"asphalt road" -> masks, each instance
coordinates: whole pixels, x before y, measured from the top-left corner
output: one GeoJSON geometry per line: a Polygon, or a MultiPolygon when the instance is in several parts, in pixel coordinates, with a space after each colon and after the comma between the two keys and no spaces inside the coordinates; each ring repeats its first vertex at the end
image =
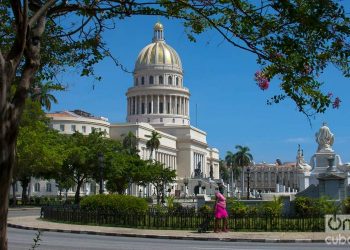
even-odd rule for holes
{"type": "MultiPolygon", "coordinates": [[[[180,240],[170,240],[146,238],[119,237],[103,236],[48,232],[43,232],[41,239],[40,246],[36,249],[49,250],[73,249],[96,250],[105,250],[109,249],[128,250],[162,250],[166,249],[173,250],[245,250],[261,249],[276,250],[284,249],[288,250],[303,249],[311,250],[326,249],[331,247],[325,244],[311,243],[297,243],[299,244],[277,243],[225,242],[215,241],[202,241],[180,240]]],[[[33,238],[35,237],[36,231],[9,228],[8,232],[9,244],[9,249],[14,250],[28,250],[33,242],[33,238]]],[[[349,247],[332,247],[332,249],[349,249],[349,247]]]]}

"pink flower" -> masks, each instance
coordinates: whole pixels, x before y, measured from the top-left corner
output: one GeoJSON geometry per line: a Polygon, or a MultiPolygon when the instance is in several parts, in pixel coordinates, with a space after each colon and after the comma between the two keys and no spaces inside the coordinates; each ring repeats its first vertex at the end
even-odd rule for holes
{"type": "Polygon", "coordinates": [[[338,109],[340,107],[340,103],[341,101],[339,97],[336,97],[333,103],[332,104],[333,109],[338,109]]]}
{"type": "Polygon", "coordinates": [[[257,84],[261,90],[265,90],[268,89],[270,82],[269,84],[269,79],[267,78],[263,72],[259,71],[258,70],[255,74],[255,80],[257,83],[257,84]]]}

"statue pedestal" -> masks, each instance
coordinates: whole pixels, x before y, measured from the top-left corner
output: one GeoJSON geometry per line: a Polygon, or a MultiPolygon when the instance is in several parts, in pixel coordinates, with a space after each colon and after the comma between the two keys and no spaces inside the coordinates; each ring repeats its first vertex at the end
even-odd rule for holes
{"type": "Polygon", "coordinates": [[[345,173],[341,173],[337,171],[334,168],[334,171],[327,171],[327,173],[323,173],[319,174],[319,177],[317,178],[319,182],[319,197],[321,197],[325,196],[335,200],[342,200],[346,198],[347,197],[346,188],[347,184],[346,175],[345,173]]]}
{"type": "Polygon", "coordinates": [[[319,175],[327,172],[327,169],[329,165],[328,163],[328,159],[331,158],[335,159],[335,153],[332,151],[320,151],[316,153],[315,153],[311,161],[311,166],[313,166],[310,177],[310,185],[312,184],[317,185],[319,182],[318,177],[319,175]]]}
{"type": "Polygon", "coordinates": [[[300,172],[299,174],[298,172],[299,186],[299,191],[302,191],[308,188],[310,184],[310,177],[311,173],[309,172],[300,172]]]}

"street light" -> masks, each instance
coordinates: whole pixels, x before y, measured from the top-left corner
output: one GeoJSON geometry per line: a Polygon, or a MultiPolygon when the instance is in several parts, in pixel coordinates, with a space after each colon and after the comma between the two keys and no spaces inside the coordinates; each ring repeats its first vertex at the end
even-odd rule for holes
{"type": "Polygon", "coordinates": [[[183,181],[183,182],[185,186],[185,198],[186,200],[187,192],[189,190],[187,190],[189,182],[189,180],[186,176],[183,181]]]}
{"type": "Polygon", "coordinates": [[[102,194],[104,193],[103,182],[103,178],[104,162],[104,158],[103,153],[100,152],[98,155],[98,161],[100,173],[100,186],[99,193],[102,194]]]}
{"type": "Polygon", "coordinates": [[[201,193],[200,189],[201,191],[202,181],[200,180],[198,180],[198,188],[199,186],[198,191],[200,195],[201,193]]]}
{"type": "Polygon", "coordinates": [[[251,199],[250,198],[250,168],[248,165],[247,170],[247,200],[251,199]]]}

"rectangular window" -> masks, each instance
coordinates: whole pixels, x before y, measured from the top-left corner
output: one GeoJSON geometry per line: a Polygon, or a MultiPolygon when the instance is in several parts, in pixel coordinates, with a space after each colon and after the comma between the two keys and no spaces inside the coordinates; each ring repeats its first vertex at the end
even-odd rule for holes
{"type": "Polygon", "coordinates": [[[52,192],[51,185],[51,183],[47,183],[46,186],[46,192],[52,192]]]}
{"type": "Polygon", "coordinates": [[[144,114],[145,114],[145,103],[142,103],[141,106],[141,113],[144,114]]]}
{"type": "Polygon", "coordinates": [[[159,104],[159,113],[163,114],[161,113],[165,112],[163,110],[163,104],[161,101],[159,104]]]}
{"type": "Polygon", "coordinates": [[[148,113],[150,114],[152,110],[151,111],[152,105],[152,104],[150,101],[148,104],[148,113]]]}
{"type": "Polygon", "coordinates": [[[72,132],[76,132],[76,125],[71,125],[71,130],[72,132]]]}
{"type": "Polygon", "coordinates": [[[35,193],[36,192],[40,192],[40,183],[35,183],[34,188],[35,193]]]}
{"type": "Polygon", "coordinates": [[[170,114],[170,103],[167,103],[167,113],[170,114]]]}
{"type": "Polygon", "coordinates": [[[86,133],[86,126],[82,126],[82,132],[85,133],[86,133]]]}
{"type": "Polygon", "coordinates": [[[60,126],[60,131],[64,131],[65,130],[65,126],[66,125],[62,124],[60,126]]]}

